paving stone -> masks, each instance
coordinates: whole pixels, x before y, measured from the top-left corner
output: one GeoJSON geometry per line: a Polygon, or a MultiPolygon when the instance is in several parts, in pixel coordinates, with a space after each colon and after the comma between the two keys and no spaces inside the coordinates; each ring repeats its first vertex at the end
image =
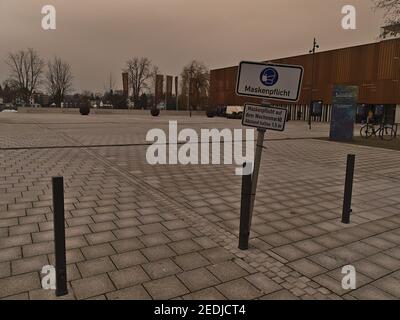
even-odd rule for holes
{"type": "Polygon", "coordinates": [[[36,223],[34,224],[28,224],[16,226],[9,227],[9,232],[10,236],[21,235],[29,233],[39,232],[39,228],[37,224],[36,223]]]}
{"type": "Polygon", "coordinates": [[[140,216],[137,218],[140,222],[142,224],[147,224],[159,222],[163,222],[164,220],[161,216],[157,214],[153,214],[153,215],[144,216],[140,216]]]}
{"type": "Polygon", "coordinates": [[[11,276],[11,271],[10,264],[11,266],[10,262],[3,262],[1,263],[0,264],[0,279],[3,278],[11,276]]]}
{"type": "Polygon", "coordinates": [[[383,253],[391,257],[396,259],[400,259],[400,247],[394,247],[396,248],[392,248],[388,250],[385,250],[383,253]]]}
{"type": "Polygon", "coordinates": [[[125,252],[139,249],[144,247],[143,243],[137,238],[131,238],[127,239],[119,240],[111,242],[112,247],[119,253],[121,253],[125,252]]]}
{"type": "Polygon", "coordinates": [[[162,246],[157,246],[141,249],[142,253],[146,256],[148,260],[153,261],[161,260],[164,259],[172,257],[176,255],[169,247],[165,245],[160,245],[162,246]]]}
{"type": "Polygon", "coordinates": [[[32,240],[30,234],[26,234],[22,235],[19,235],[7,237],[0,238],[0,249],[15,247],[21,246],[32,243],[32,240]]]}
{"type": "Polygon", "coordinates": [[[90,233],[90,230],[93,232],[95,233],[97,232],[101,232],[113,230],[117,228],[117,227],[113,222],[109,221],[105,222],[103,222],[91,224],[89,226],[90,229],[88,233],[90,233]]]}
{"type": "Polygon", "coordinates": [[[323,235],[325,236],[320,236],[313,239],[315,241],[319,243],[323,246],[330,249],[339,247],[343,245],[344,243],[345,242],[341,241],[338,239],[329,235],[323,235]]]}
{"type": "Polygon", "coordinates": [[[117,267],[119,269],[127,268],[133,266],[139,265],[140,264],[147,263],[148,261],[142,254],[140,251],[129,251],[131,252],[127,252],[111,256],[111,258],[114,263],[117,267]]]}
{"type": "Polygon", "coordinates": [[[132,287],[131,287],[111,292],[106,295],[109,300],[151,300],[151,298],[144,288],[140,285],[132,287]]]}
{"type": "Polygon", "coordinates": [[[112,281],[118,289],[121,289],[134,286],[138,284],[141,284],[150,280],[149,276],[146,274],[140,266],[137,266],[115,271],[108,273],[112,281]]]}
{"type": "Polygon", "coordinates": [[[260,298],[260,299],[265,300],[298,300],[298,298],[288,290],[283,289],[283,290],[278,291],[267,295],[260,298]]]}
{"type": "Polygon", "coordinates": [[[346,247],[340,247],[329,251],[328,254],[333,257],[341,259],[347,263],[351,263],[358,260],[363,258],[364,256],[357,252],[346,247]]]}
{"type": "Polygon", "coordinates": [[[287,245],[285,246],[284,246],[272,249],[273,252],[280,256],[289,261],[293,261],[305,257],[307,254],[301,250],[292,245],[287,245]]]}
{"type": "Polygon", "coordinates": [[[304,252],[309,254],[311,255],[320,253],[327,250],[325,247],[310,239],[302,241],[301,241],[294,244],[294,246],[298,248],[304,252]]]}
{"type": "Polygon", "coordinates": [[[141,224],[141,222],[136,218],[127,218],[123,219],[115,220],[115,224],[120,228],[124,228],[136,226],[140,226],[141,224]]]}
{"type": "Polygon", "coordinates": [[[19,259],[22,257],[21,249],[18,247],[12,247],[14,248],[0,249],[0,262],[6,262],[14,260],[19,259]]]}
{"type": "Polygon", "coordinates": [[[130,228],[126,228],[118,229],[113,231],[114,235],[119,239],[125,239],[137,237],[142,235],[143,233],[136,227],[128,227],[130,228]]]}
{"type": "Polygon", "coordinates": [[[394,300],[394,297],[387,293],[371,285],[370,285],[363,287],[354,291],[350,293],[350,296],[352,296],[360,300],[394,300]]]}
{"type": "Polygon", "coordinates": [[[27,292],[19,294],[6,297],[1,299],[2,300],[10,300],[14,301],[21,300],[21,301],[25,300],[29,300],[29,294],[27,292]]]}
{"type": "Polygon", "coordinates": [[[95,221],[93,222],[99,223],[108,221],[112,221],[117,220],[117,216],[113,213],[107,213],[103,214],[99,214],[93,215],[90,217],[95,221]]]}
{"type": "Polygon", "coordinates": [[[41,286],[39,277],[37,272],[33,272],[1,279],[0,280],[0,298],[18,294],[26,292],[31,290],[40,288],[41,286]]]}
{"type": "Polygon", "coordinates": [[[210,265],[211,263],[201,255],[197,253],[190,253],[188,254],[180,255],[173,258],[173,259],[178,266],[182,269],[186,271],[210,265]]]}
{"type": "Polygon", "coordinates": [[[333,257],[325,253],[321,253],[323,254],[319,254],[308,257],[308,259],[312,261],[329,270],[332,270],[340,266],[344,266],[346,264],[345,261],[337,257],[333,257]]]}
{"type": "Polygon", "coordinates": [[[96,296],[104,294],[115,290],[114,286],[107,275],[103,274],[104,275],[99,275],[91,277],[73,281],[71,283],[75,296],[79,299],[85,299],[96,296]]]}
{"type": "Polygon", "coordinates": [[[387,276],[374,282],[373,285],[374,286],[386,292],[395,297],[400,297],[400,280],[393,277],[387,276]]]}
{"type": "Polygon", "coordinates": [[[32,300],[74,300],[76,299],[74,295],[73,291],[69,285],[68,286],[68,294],[64,296],[58,297],[56,296],[55,291],[56,290],[46,290],[41,288],[36,290],[33,290],[29,292],[29,298],[32,300]]]}
{"type": "Polygon", "coordinates": [[[218,246],[216,243],[207,237],[200,237],[192,239],[202,247],[202,248],[207,249],[214,248],[218,246]]]}
{"type": "Polygon", "coordinates": [[[166,244],[172,241],[166,236],[162,233],[153,233],[155,234],[150,234],[142,236],[139,238],[142,243],[147,247],[155,246],[160,245],[166,244]]]}
{"type": "Polygon", "coordinates": [[[356,269],[357,272],[360,272],[368,277],[372,279],[377,279],[382,277],[390,273],[391,273],[391,271],[369,261],[365,259],[358,261],[353,264],[356,269]]]}
{"type": "Polygon", "coordinates": [[[203,268],[199,268],[179,274],[178,277],[191,292],[197,291],[205,288],[215,286],[221,282],[211,273],[207,269],[203,268]]]}
{"type": "Polygon", "coordinates": [[[93,259],[78,263],[77,265],[79,269],[80,272],[84,278],[108,272],[115,270],[115,266],[114,265],[109,258],[110,257],[103,257],[101,258],[93,259]]]}
{"type": "MultiPolygon", "coordinates": [[[[68,281],[72,281],[74,280],[81,279],[82,277],[76,265],[77,264],[67,264],[67,277],[68,281]]],[[[40,275],[43,276],[43,274],[40,275]]]]}
{"type": "Polygon", "coordinates": [[[12,271],[13,275],[17,275],[19,274],[32,272],[34,271],[39,272],[42,270],[43,266],[49,265],[49,261],[46,255],[43,256],[38,256],[21,259],[12,261],[12,271]]]}
{"type": "Polygon", "coordinates": [[[110,231],[103,231],[105,232],[94,233],[85,235],[85,236],[87,240],[90,245],[94,245],[102,243],[110,242],[116,240],[117,240],[113,233],[110,231]]]}
{"type": "Polygon", "coordinates": [[[396,246],[396,243],[393,243],[384,239],[377,237],[371,237],[367,239],[364,239],[363,242],[370,245],[371,245],[382,250],[384,250],[392,248],[396,246]]]}
{"type": "Polygon", "coordinates": [[[192,240],[190,239],[186,239],[188,240],[183,240],[175,242],[169,244],[169,248],[170,247],[179,255],[193,252],[198,251],[202,249],[199,245],[192,240]]]}
{"type": "Polygon", "coordinates": [[[168,221],[161,223],[169,230],[174,230],[187,228],[188,226],[184,221],[177,219],[179,220],[174,220],[168,221]]]}
{"type": "Polygon", "coordinates": [[[151,281],[144,284],[145,288],[152,298],[156,300],[165,300],[170,299],[187,294],[189,293],[188,289],[174,276],[164,278],[160,279],[151,281]]]}
{"type": "Polygon", "coordinates": [[[75,226],[86,225],[92,224],[93,222],[92,218],[89,216],[85,216],[83,217],[79,217],[66,219],[68,226],[73,227],[75,226]]]}
{"type": "Polygon", "coordinates": [[[144,266],[143,267],[146,272],[152,279],[156,279],[163,278],[169,276],[174,275],[182,271],[171,259],[164,259],[166,260],[161,260],[142,265],[144,266]]]}
{"type": "Polygon", "coordinates": [[[209,266],[208,269],[210,271],[220,280],[224,282],[232,280],[239,278],[244,277],[249,274],[235,263],[231,261],[225,261],[227,262],[223,262],[209,266]]]}
{"type": "Polygon", "coordinates": [[[86,240],[83,236],[76,236],[78,237],[67,238],[66,241],[66,248],[67,250],[79,248],[83,247],[88,246],[88,244],[86,240]]]}
{"type": "Polygon", "coordinates": [[[278,284],[273,281],[263,274],[261,273],[257,273],[246,277],[247,282],[248,281],[257,288],[263,292],[263,294],[269,294],[279,290],[283,288],[278,284]]]}
{"type": "Polygon", "coordinates": [[[262,296],[262,292],[256,288],[247,281],[243,279],[239,279],[229,282],[227,282],[217,286],[217,289],[226,297],[230,300],[248,300],[258,298],[262,296]]]}
{"type": "Polygon", "coordinates": [[[102,244],[91,246],[81,248],[81,250],[86,259],[90,260],[91,259],[108,256],[115,254],[116,252],[113,248],[109,243],[105,243],[103,244],[102,244]]]}
{"type": "Polygon", "coordinates": [[[379,253],[369,257],[368,260],[385,268],[389,270],[398,270],[400,267],[400,260],[392,257],[388,255],[381,253],[379,253]]]}
{"type": "Polygon", "coordinates": [[[330,290],[339,295],[343,295],[349,292],[347,291],[342,288],[341,281],[334,279],[328,275],[327,274],[323,274],[313,278],[313,280],[322,286],[330,290]]]}
{"type": "Polygon", "coordinates": [[[359,241],[350,244],[346,246],[348,248],[366,256],[369,256],[374,254],[380,251],[380,250],[376,248],[361,241],[359,241]]]}
{"type": "Polygon", "coordinates": [[[307,259],[301,259],[290,263],[289,266],[303,275],[307,276],[308,277],[313,277],[320,274],[324,273],[328,270],[321,266],[307,259]]]}
{"type": "Polygon", "coordinates": [[[177,230],[171,230],[163,233],[173,241],[177,241],[189,239],[190,239],[196,236],[195,235],[187,229],[181,229],[177,230]]]}
{"type": "Polygon", "coordinates": [[[148,234],[164,232],[168,230],[161,224],[159,223],[153,223],[155,224],[151,224],[143,225],[139,226],[139,228],[144,234],[148,234]]]}
{"type": "Polygon", "coordinates": [[[225,249],[220,247],[216,247],[216,248],[207,249],[202,251],[200,251],[201,255],[202,255],[210,261],[214,263],[222,262],[225,261],[233,259],[234,256],[229,252],[225,249]]]}
{"type": "Polygon", "coordinates": [[[208,300],[225,300],[226,298],[218,291],[214,288],[207,288],[184,296],[183,298],[186,300],[199,300],[203,301],[208,300]]]}

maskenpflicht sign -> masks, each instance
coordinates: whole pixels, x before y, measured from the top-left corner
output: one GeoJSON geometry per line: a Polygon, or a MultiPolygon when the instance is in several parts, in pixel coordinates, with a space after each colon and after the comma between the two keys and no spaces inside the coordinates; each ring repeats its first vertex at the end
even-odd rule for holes
{"type": "Polygon", "coordinates": [[[294,102],[299,100],[304,71],[303,66],[275,64],[266,64],[254,62],[250,62],[242,61],[239,66],[237,81],[236,92],[237,95],[294,102]]]}
{"type": "Polygon", "coordinates": [[[286,109],[269,106],[258,105],[248,103],[250,104],[245,104],[242,122],[243,125],[253,127],[260,129],[279,131],[285,131],[285,126],[287,114],[287,110],[286,109]]]}

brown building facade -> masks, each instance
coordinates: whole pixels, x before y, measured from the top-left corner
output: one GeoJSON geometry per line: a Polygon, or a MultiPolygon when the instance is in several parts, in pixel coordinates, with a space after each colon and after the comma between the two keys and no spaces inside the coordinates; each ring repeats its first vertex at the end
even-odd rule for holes
{"type": "MultiPolygon", "coordinates": [[[[394,116],[396,105],[400,105],[400,39],[392,39],[374,43],[316,53],[315,58],[314,73],[313,100],[322,100],[324,104],[322,121],[329,121],[333,87],[337,84],[348,85],[355,85],[359,87],[359,93],[358,102],[361,108],[375,109],[375,105],[388,109],[394,116]]],[[[242,105],[246,102],[259,102],[259,99],[240,97],[235,94],[235,89],[237,73],[237,66],[220,69],[211,70],[210,81],[210,105],[214,107],[232,105],[242,105]]],[[[289,109],[292,119],[296,119],[301,112],[301,119],[307,119],[308,113],[308,106],[311,100],[312,65],[313,61],[312,53],[293,57],[269,60],[276,63],[302,65],[305,71],[300,99],[296,104],[284,104],[289,109]]],[[[281,106],[283,102],[271,101],[281,106]]],[[[363,110],[358,112],[362,113],[367,111],[363,110]]]]}

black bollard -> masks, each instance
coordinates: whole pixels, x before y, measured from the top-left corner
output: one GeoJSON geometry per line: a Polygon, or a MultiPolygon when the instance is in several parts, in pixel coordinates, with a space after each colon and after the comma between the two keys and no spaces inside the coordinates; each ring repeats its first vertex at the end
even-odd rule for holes
{"type": "Polygon", "coordinates": [[[342,223],[346,224],[350,224],[350,216],[352,211],[351,206],[352,202],[353,180],[354,176],[355,160],[355,155],[351,154],[349,154],[347,158],[346,178],[345,183],[344,195],[343,206],[342,219],[342,223]]]}
{"type": "Polygon", "coordinates": [[[251,174],[247,175],[243,175],[242,178],[241,204],[240,222],[239,239],[239,249],[243,250],[247,250],[249,246],[250,226],[250,219],[251,195],[252,181],[251,168],[252,164],[246,162],[243,166],[244,169],[247,165],[251,174]]]}
{"type": "Polygon", "coordinates": [[[63,177],[52,177],[53,203],[54,227],[55,253],[55,259],[56,281],[56,296],[62,296],[68,294],[67,284],[66,263],[65,229],[64,206],[64,194],[63,177]]]}

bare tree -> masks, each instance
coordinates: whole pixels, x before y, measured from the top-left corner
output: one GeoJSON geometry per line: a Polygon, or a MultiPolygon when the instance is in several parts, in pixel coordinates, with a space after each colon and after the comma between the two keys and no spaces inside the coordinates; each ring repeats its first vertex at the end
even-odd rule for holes
{"type": "Polygon", "coordinates": [[[28,102],[34,92],[40,84],[44,66],[44,62],[39,56],[37,52],[31,48],[27,48],[29,49],[19,51],[14,53],[10,53],[6,61],[7,65],[9,66],[10,70],[9,82],[11,83],[12,87],[16,88],[24,101],[28,102]]]}
{"type": "MultiPolygon", "coordinates": [[[[371,0],[374,2],[376,9],[380,9],[384,11],[385,15],[385,22],[387,26],[398,24],[400,23],[400,0],[371,0]]],[[[399,31],[392,30],[389,28],[384,28],[381,35],[382,38],[385,38],[389,36],[394,36],[399,33],[397,32],[399,31]]]]}
{"type": "Polygon", "coordinates": [[[134,57],[136,58],[131,59],[126,62],[126,67],[125,72],[127,72],[129,77],[129,82],[132,88],[133,92],[133,97],[135,105],[138,105],[141,93],[147,86],[147,82],[150,77],[151,79],[151,61],[147,58],[138,58],[134,57]]]}
{"type": "Polygon", "coordinates": [[[47,63],[46,84],[47,90],[49,94],[54,100],[55,104],[59,106],[63,101],[66,94],[72,90],[72,81],[73,77],[72,74],[71,67],[68,63],[57,57],[53,57],[55,58],[47,63]]]}
{"type": "Polygon", "coordinates": [[[210,79],[209,69],[207,67],[204,63],[195,60],[185,66],[181,74],[181,80],[182,78],[181,87],[182,96],[184,99],[180,102],[188,107],[188,99],[191,107],[195,109],[204,109],[208,102],[210,79]],[[188,98],[188,92],[190,96],[190,101],[188,98]]]}

